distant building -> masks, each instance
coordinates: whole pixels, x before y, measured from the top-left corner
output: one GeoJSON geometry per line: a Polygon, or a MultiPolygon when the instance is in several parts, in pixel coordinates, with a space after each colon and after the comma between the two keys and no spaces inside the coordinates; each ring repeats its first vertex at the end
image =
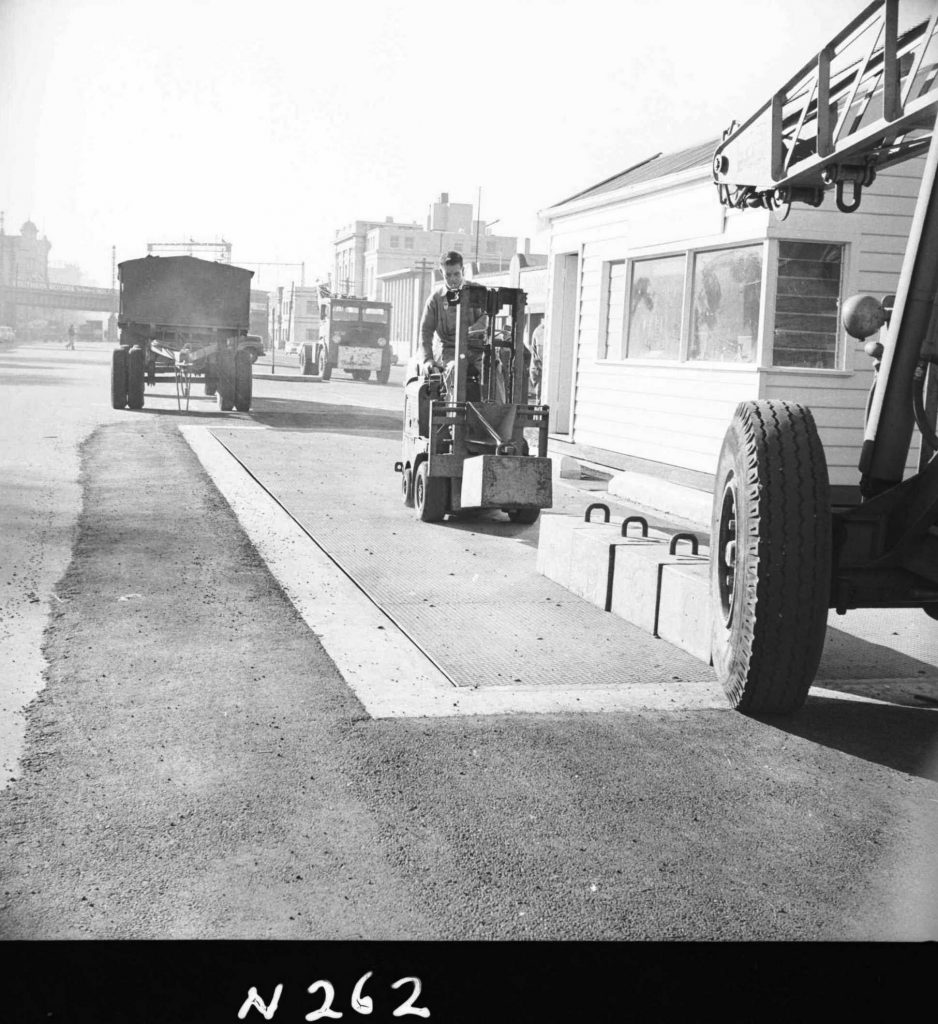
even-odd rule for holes
{"type": "Polygon", "coordinates": [[[476,262],[485,270],[500,270],[507,267],[518,246],[515,236],[499,236],[487,231],[484,225],[473,219],[473,204],[450,203],[448,193],[443,193],[429,207],[425,229],[416,222],[401,223],[388,216],[383,222],[358,220],[336,231],[333,287],[337,293],[354,294],[380,301],[394,301],[383,290],[382,282],[395,272],[417,270],[423,272],[434,267],[443,253],[452,250],[462,252],[467,263],[476,262]]]}
{"type": "MultiPolygon", "coordinates": [[[[48,285],[48,255],[52,244],[44,237],[40,238],[37,226],[29,219],[22,225],[19,235],[7,235],[4,230],[2,215],[0,215],[0,287],[44,287],[48,285]]],[[[17,324],[30,325],[35,321],[45,323],[48,318],[48,311],[24,306],[17,306],[0,295],[0,323],[10,325],[17,324]]]]}
{"type": "Polygon", "coordinates": [[[283,288],[269,294],[270,312],[270,337],[273,344],[280,350],[292,349],[306,341],[318,340],[320,319],[319,308],[319,290],[317,285],[305,286],[294,285],[289,289],[283,288]]]}
{"type": "Polygon", "coordinates": [[[0,222],[0,284],[11,286],[48,286],[48,255],[52,244],[44,237],[40,238],[37,226],[28,219],[22,226],[19,235],[7,235],[0,222]]]}

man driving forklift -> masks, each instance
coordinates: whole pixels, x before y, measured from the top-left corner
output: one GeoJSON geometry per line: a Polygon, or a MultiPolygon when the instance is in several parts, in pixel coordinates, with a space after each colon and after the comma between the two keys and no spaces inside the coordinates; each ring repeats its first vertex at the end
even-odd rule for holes
{"type": "MultiPolygon", "coordinates": [[[[458,295],[465,282],[463,255],[454,249],[441,257],[440,265],[445,280],[433,290],[426,303],[421,323],[421,352],[423,373],[430,374],[438,365],[443,367],[443,382],[447,392],[452,395],[455,376],[456,315],[459,303],[458,295]]],[[[485,310],[480,307],[471,307],[471,321],[469,329],[469,368],[481,379],[485,339],[488,320],[485,310]]],[[[496,375],[497,400],[505,402],[504,382],[500,366],[496,375]]]]}

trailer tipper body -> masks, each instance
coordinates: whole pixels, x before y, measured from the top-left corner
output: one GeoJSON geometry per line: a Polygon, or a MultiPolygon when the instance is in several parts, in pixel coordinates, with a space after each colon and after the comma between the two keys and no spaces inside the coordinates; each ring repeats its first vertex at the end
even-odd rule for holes
{"type": "Polygon", "coordinates": [[[250,333],[250,283],[254,271],[188,256],[159,257],[151,256],[119,263],[120,297],[118,320],[120,347],[114,351],[112,362],[112,405],[116,408],[143,408],[145,385],[168,379],[177,383],[177,396],[188,398],[192,379],[203,379],[206,395],[215,395],[220,409],[248,411],[251,403],[253,363],[263,351],[260,339],[250,333]]]}

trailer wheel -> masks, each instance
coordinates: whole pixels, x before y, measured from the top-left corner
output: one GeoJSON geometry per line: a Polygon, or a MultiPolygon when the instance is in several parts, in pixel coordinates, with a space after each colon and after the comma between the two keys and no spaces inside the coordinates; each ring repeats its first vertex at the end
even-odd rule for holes
{"type": "Polygon", "coordinates": [[[138,410],[144,407],[145,381],[145,354],[142,348],[134,347],[127,353],[127,404],[130,409],[138,410]]]}
{"type": "Polygon", "coordinates": [[[826,462],[811,411],[801,405],[772,400],[740,403],[725,437],[718,462],[711,528],[710,588],[712,611],[712,657],[715,670],[734,709],[749,713],[786,714],[797,710],[805,700],[820,660],[826,632],[832,561],[830,495],[826,462]]]}
{"type": "Polygon", "coordinates": [[[414,505],[421,521],[426,522],[438,522],[442,520],[446,513],[448,478],[440,477],[431,478],[428,474],[428,463],[424,460],[418,468],[414,480],[414,505]]]}
{"type": "Polygon", "coordinates": [[[402,499],[405,506],[410,508],[414,508],[414,482],[413,473],[410,467],[406,467],[401,471],[402,487],[402,499]]]}
{"type": "Polygon", "coordinates": [[[323,380],[329,380],[331,376],[331,372],[332,368],[328,361],[325,347],[321,347],[318,355],[317,366],[320,378],[323,380]]]}
{"type": "Polygon", "coordinates": [[[232,353],[226,351],[220,354],[218,360],[218,368],[216,402],[218,410],[226,412],[233,409],[235,397],[235,361],[232,353]]]}
{"type": "Polygon", "coordinates": [[[506,511],[512,523],[518,523],[526,525],[532,524],[538,520],[540,512],[540,508],[524,508],[520,509],[511,509],[506,511]]]}
{"type": "Polygon", "coordinates": [[[379,384],[387,384],[390,376],[390,365],[386,368],[378,371],[376,371],[376,379],[379,384]]]}
{"type": "Polygon", "coordinates": [[[127,348],[116,348],[112,353],[111,380],[111,400],[113,409],[124,409],[127,404],[127,348]]]}
{"type": "Polygon", "coordinates": [[[235,358],[234,406],[237,411],[248,412],[252,403],[253,381],[253,363],[247,351],[239,351],[235,358]]]}
{"type": "Polygon", "coordinates": [[[304,345],[299,349],[299,367],[302,375],[312,375],[313,371],[313,362],[312,358],[311,347],[304,345]]]}

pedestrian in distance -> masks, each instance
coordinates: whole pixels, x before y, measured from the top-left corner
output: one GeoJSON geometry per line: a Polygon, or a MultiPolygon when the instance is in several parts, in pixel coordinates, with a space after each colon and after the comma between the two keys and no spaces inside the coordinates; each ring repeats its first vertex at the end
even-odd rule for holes
{"type": "Polygon", "coordinates": [[[73,324],[70,324],[67,331],[68,339],[65,348],[68,350],[74,350],[75,348],[74,340],[75,336],[75,329],[73,324]]]}

